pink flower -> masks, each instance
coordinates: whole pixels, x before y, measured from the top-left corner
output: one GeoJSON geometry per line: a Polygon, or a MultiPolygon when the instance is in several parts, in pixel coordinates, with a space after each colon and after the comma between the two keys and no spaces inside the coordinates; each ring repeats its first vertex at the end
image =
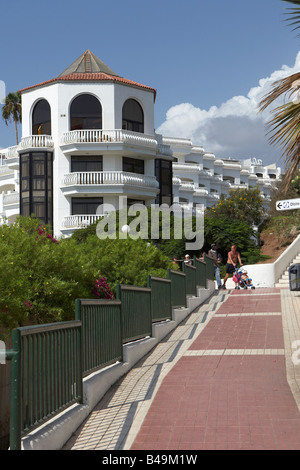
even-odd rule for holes
{"type": "Polygon", "coordinates": [[[95,295],[100,298],[109,299],[114,299],[114,296],[109,286],[105,277],[98,277],[100,278],[94,280],[94,284],[92,292],[95,295]]]}

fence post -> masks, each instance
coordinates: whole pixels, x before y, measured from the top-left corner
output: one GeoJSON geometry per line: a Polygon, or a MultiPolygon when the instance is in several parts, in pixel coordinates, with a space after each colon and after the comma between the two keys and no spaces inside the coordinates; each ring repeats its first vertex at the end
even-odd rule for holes
{"type": "Polygon", "coordinates": [[[21,351],[22,347],[21,340],[21,332],[17,329],[12,330],[12,345],[14,353],[12,354],[11,361],[11,391],[10,414],[10,450],[21,450],[21,422],[22,418],[21,413],[22,413],[21,400],[21,385],[22,381],[21,362],[21,351]]]}

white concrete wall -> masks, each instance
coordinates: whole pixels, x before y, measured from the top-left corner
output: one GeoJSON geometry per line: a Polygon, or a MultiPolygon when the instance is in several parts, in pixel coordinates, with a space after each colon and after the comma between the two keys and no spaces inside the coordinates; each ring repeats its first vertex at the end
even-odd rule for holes
{"type": "Polygon", "coordinates": [[[259,287],[274,287],[286,270],[289,265],[300,251],[300,234],[294,241],[274,263],[259,264],[253,265],[245,265],[244,268],[248,271],[248,275],[252,278],[254,286],[259,287]]]}
{"type": "Polygon", "coordinates": [[[252,280],[253,285],[257,288],[268,287],[274,287],[275,285],[274,267],[274,263],[270,264],[265,264],[247,265],[243,266],[247,271],[249,276],[252,280]]]}

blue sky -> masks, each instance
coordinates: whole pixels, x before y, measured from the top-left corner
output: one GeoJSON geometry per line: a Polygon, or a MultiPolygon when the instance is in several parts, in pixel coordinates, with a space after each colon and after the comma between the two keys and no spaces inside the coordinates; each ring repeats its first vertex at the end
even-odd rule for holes
{"type": "MultiPolygon", "coordinates": [[[[269,145],[267,141],[265,125],[268,115],[257,117],[255,104],[273,80],[282,76],[300,70],[300,40],[284,21],[284,14],[290,5],[280,0],[184,0],[105,0],[53,0],[49,2],[33,0],[6,0],[0,4],[1,12],[0,80],[4,81],[7,93],[56,77],[88,48],[119,75],[158,89],[155,107],[155,126],[157,131],[169,136],[191,138],[194,144],[204,146],[205,150],[214,152],[218,157],[247,158],[251,157],[262,158],[266,165],[275,161],[283,167],[283,161],[279,160],[280,150],[269,145]]],[[[14,125],[7,127],[1,118],[0,123],[0,147],[15,145],[14,125]]]]}

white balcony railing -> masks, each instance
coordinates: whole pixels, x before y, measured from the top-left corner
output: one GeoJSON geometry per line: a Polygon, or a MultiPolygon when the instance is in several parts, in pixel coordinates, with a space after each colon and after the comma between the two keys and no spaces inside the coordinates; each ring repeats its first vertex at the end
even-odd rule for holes
{"type": "Polygon", "coordinates": [[[7,160],[16,158],[20,157],[19,156],[17,149],[18,151],[18,146],[16,145],[17,146],[8,147],[7,152],[7,160]]]}
{"type": "Polygon", "coordinates": [[[157,148],[158,144],[157,140],[152,136],[146,135],[144,134],[126,130],[120,130],[76,130],[67,132],[63,134],[61,141],[61,145],[75,144],[86,143],[122,143],[134,145],[142,145],[151,148],[157,148]]]}
{"type": "Polygon", "coordinates": [[[170,146],[162,144],[158,144],[158,153],[162,155],[168,156],[172,156],[173,154],[173,152],[170,146]]]}
{"type": "Polygon", "coordinates": [[[102,172],[75,172],[64,175],[63,182],[63,186],[86,185],[128,185],[144,187],[151,188],[158,188],[159,184],[154,176],[142,175],[134,173],[118,171],[104,171],[102,172]]]}
{"type": "Polygon", "coordinates": [[[19,203],[20,195],[18,192],[11,192],[13,193],[8,193],[3,195],[3,205],[7,205],[19,203]]]}
{"type": "Polygon", "coordinates": [[[27,148],[53,148],[54,144],[51,136],[49,135],[29,135],[31,136],[23,137],[18,147],[22,149],[27,148]]]}
{"type": "Polygon", "coordinates": [[[208,194],[208,190],[205,188],[196,188],[194,189],[194,193],[197,197],[197,195],[202,196],[204,196],[208,194]]]}
{"type": "Polygon", "coordinates": [[[78,228],[84,228],[95,223],[101,218],[104,216],[100,215],[96,214],[98,215],[71,215],[64,218],[63,223],[63,227],[65,228],[69,228],[73,229],[78,228]]]}
{"type": "Polygon", "coordinates": [[[180,187],[180,190],[190,191],[194,191],[195,189],[195,185],[192,183],[182,183],[180,187]]]}
{"type": "Polygon", "coordinates": [[[14,170],[10,168],[10,167],[6,165],[2,165],[1,167],[0,165],[0,176],[11,175],[13,176],[14,174],[14,170]]]}
{"type": "Polygon", "coordinates": [[[200,165],[198,164],[194,164],[188,163],[190,164],[184,163],[174,163],[172,164],[173,170],[174,172],[179,171],[181,171],[193,173],[199,173],[202,169],[200,165]]]}

